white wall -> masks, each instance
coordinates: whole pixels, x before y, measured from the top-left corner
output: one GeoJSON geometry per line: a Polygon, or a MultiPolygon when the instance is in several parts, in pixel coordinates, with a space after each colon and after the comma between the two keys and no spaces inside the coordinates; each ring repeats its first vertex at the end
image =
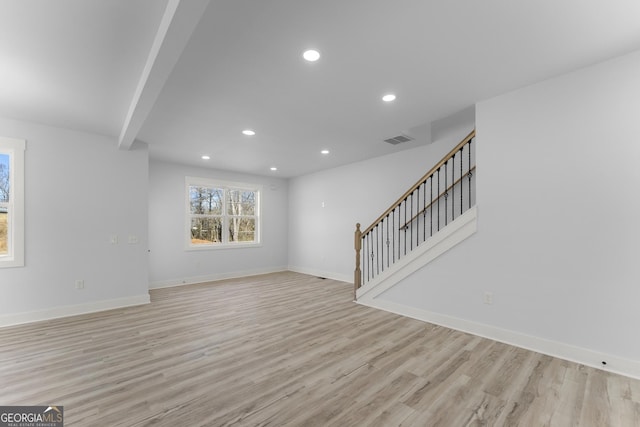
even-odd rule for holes
{"type": "Polygon", "coordinates": [[[289,185],[290,222],[289,227],[289,269],[315,275],[352,282],[355,265],[354,239],[355,225],[360,222],[362,231],[367,227],[473,129],[473,123],[465,123],[452,128],[448,132],[441,130],[436,141],[428,145],[357,163],[292,179],[289,185]]]}
{"type": "MultiPolygon", "coordinates": [[[[640,342],[637,338],[640,321],[640,272],[638,268],[640,233],[640,146],[638,136],[638,118],[640,114],[640,51],[630,55],[549,80],[477,104],[477,173],[478,232],[458,247],[442,256],[382,296],[381,300],[489,326],[489,333],[504,330],[531,337],[531,343],[564,343],[558,347],[560,352],[571,353],[570,345],[586,351],[581,354],[587,359],[595,354],[610,355],[621,364],[631,361],[636,364],[634,375],[639,375],[640,342]],[[483,291],[493,292],[494,305],[483,305],[483,291]]],[[[597,360],[581,360],[596,365],[597,360]]]]}
{"type": "Polygon", "coordinates": [[[287,247],[288,191],[288,182],[283,179],[248,175],[156,161],[150,161],[149,228],[150,243],[149,263],[150,287],[154,288],[185,283],[195,283],[231,277],[236,277],[269,272],[286,270],[288,251],[287,247]],[[261,196],[262,222],[262,243],[259,247],[220,249],[189,251],[185,250],[185,176],[199,177],[246,183],[254,183],[264,186],[261,196]]]}
{"type": "Polygon", "coordinates": [[[23,322],[148,301],[147,274],[147,206],[148,154],[146,147],[137,146],[131,151],[119,151],[115,139],[97,135],[0,118],[0,133],[5,136],[25,139],[25,267],[0,269],[0,325],[23,322]],[[128,235],[136,235],[141,243],[132,245],[126,244],[128,235]],[[75,280],[85,280],[84,290],[75,290],[75,280]],[[110,235],[119,235],[119,244],[110,244],[110,235]]]}

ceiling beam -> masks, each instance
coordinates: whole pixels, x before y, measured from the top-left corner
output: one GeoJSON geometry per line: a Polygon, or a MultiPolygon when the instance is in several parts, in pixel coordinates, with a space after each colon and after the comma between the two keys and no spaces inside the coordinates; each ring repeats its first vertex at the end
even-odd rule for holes
{"type": "Polygon", "coordinates": [[[202,16],[210,0],[169,0],[150,51],[147,60],[130,105],[118,142],[118,148],[126,150],[130,149],[180,56],[202,16]]]}

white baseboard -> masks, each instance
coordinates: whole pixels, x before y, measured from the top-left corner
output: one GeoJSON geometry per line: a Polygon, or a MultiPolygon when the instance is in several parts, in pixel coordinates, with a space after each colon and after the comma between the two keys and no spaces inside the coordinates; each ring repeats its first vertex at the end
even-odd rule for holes
{"type": "Polygon", "coordinates": [[[287,269],[290,271],[309,275],[313,276],[326,278],[334,280],[341,281],[349,283],[353,286],[353,275],[346,275],[338,273],[332,272],[324,271],[317,269],[303,267],[293,266],[289,266],[287,269]]]}
{"type": "Polygon", "coordinates": [[[150,297],[148,293],[134,296],[93,302],[75,305],[57,307],[39,311],[27,312],[0,316],[0,327],[4,327],[54,319],[109,310],[127,307],[131,306],[142,305],[150,303],[150,297]]]}
{"type": "Polygon", "coordinates": [[[356,298],[359,300],[364,297],[368,300],[374,298],[395,285],[427,264],[472,235],[477,231],[477,206],[473,206],[432,237],[397,262],[388,270],[357,290],[356,298]]]}
{"type": "Polygon", "coordinates": [[[413,307],[407,306],[378,298],[374,298],[366,301],[357,301],[359,304],[379,309],[426,322],[446,327],[540,353],[603,370],[633,378],[640,379],[640,361],[631,360],[612,355],[538,337],[532,336],[518,332],[437,313],[431,312],[413,307]],[[601,364],[605,361],[606,365],[601,364]]]}
{"type": "Polygon", "coordinates": [[[277,267],[261,269],[248,270],[214,274],[199,276],[194,276],[177,279],[173,279],[161,281],[151,282],[149,285],[149,289],[155,289],[187,285],[237,278],[254,276],[259,275],[287,271],[287,267],[277,267]]]}

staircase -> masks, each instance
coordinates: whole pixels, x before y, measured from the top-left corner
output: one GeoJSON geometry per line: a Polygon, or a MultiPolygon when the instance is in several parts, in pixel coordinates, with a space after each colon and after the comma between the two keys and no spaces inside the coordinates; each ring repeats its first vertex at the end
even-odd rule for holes
{"type": "Polygon", "coordinates": [[[374,298],[438,256],[470,236],[476,231],[477,210],[475,200],[475,129],[458,144],[369,226],[361,232],[359,222],[356,226],[355,236],[356,266],[354,274],[354,300],[360,301],[374,298]]]}

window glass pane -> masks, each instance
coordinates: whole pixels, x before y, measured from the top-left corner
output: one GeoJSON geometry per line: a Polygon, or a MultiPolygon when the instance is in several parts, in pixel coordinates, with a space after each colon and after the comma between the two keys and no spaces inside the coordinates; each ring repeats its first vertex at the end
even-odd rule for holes
{"type": "Polygon", "coordinates": [[[231,217],[229,220],[229,242],[251,242],[255,241],[255,218],[246,218],[231,217]]]}
{"type": "Polygon", "coordinates": [[[255,215],[255,191],[239,190],[227,190],[227,211],[228,215],[236,215],[240,216],[245,215],[255,215]]]}
{"type": "Polygon", "coordinates": [[[195,245],[204,244],[218,243],[222,242],[222,219],[219,217],[209,217],[205,218],[192,218],[191,223],[191,243],[195,245]]]}
{"type": "Polygon", "coordinates": [[[9,201],[9,192],[10,188],[9,175],[9,155],[7,154],[0,153],[0,203],[9,201]]]}
{"type": "Polygon", "coordinates": [[[9,154],[0,153],[0,256],[8,254],[8,206],[10,185],[9,178],[9,154]]]}
{"type": "Polygon", "coordinates": [[[252,184],[233,183],[197,178],[186,177],[188,211],[186,220],[189,234],[185,237],[188,242],[187,251],[189,247],[200,246],[204,249],[209,248],[224,248],[228,245],[237,243],[254,244],[259,244],[260,218],[259,205],[260,189],[252,184]]]}
{"type": "Polygon", "coordinates": [[[189,186],[190,208],[190,212],[193,214],[205,214],[220,215],[222,214],[223,190],[215,188],[210,188],[198,186],[189,186]]]}

